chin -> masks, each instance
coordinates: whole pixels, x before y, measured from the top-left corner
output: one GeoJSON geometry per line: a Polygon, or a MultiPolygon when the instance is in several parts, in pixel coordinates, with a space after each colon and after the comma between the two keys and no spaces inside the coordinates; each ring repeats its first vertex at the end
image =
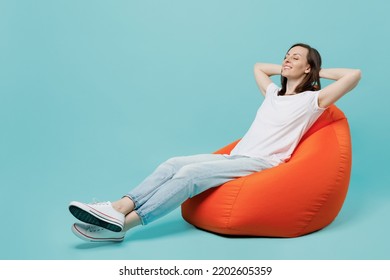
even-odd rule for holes
{"type": "Polygon", "coordinates": [[[287,74],[282,72],[281,75],[283,77],[288,78],[290,76],[287,74]]]}

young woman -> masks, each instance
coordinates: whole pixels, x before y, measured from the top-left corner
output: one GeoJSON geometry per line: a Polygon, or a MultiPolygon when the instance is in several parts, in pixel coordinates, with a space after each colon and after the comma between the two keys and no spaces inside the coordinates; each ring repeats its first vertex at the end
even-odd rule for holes
{"type": "Polygon", "coordinates": [[[230,180],[276,166],[288,160],[304,134],[323,112],[329,106],[334,103],[358,84],[361,76],[360,70],[352,69],[321,69],[321,57],[317,50],[305,44],[296,44],[289,49],[281,65],[261,63],[256,63],[254,67],[255,80],[261,92],[265,97],[250,128],[229,155],[211,154],[203,154],[191,156],[171,158],[162,164],[147,178],[122,198],[114,202],[107,202],[88,204],[74,201],[69,204],[69,211],[83,223],[73,223],[72,230],[76,236],[88,241],[123,241],[126,231],[138,225],[146,225],[170,212],[181,205],[185,200],[198,194],[212,187],[218,186],[230,180]],[[335,80],[331,84],[321,90],[320,78],[335,80]],[[274,75],[281,75],[281,88],[275,85],[270,78],[274,75]]]}

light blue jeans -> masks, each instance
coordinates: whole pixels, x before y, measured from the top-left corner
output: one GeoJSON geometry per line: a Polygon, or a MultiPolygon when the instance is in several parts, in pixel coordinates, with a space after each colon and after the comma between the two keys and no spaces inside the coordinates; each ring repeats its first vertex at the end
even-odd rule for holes
{"type": "Polygon", "coordinates": [[[228,181],[262,170],[273,167],[263,159],[240,156],[235,156],[215,154],[201,154],[192,156],[176,157],[172,158],[161,164],[155,171],[136,187],[129,192],[126,196],[130,198],[135,204],[135,211],[139,216],[143,225],[147,224],[167,214],[181,205],[186,200],[210,188],[218,186],[228,181]]]}

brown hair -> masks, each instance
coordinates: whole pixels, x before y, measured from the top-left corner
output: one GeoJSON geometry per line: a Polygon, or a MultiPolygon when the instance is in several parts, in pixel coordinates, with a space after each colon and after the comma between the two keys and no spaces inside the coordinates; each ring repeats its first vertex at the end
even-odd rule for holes
{"type": "MultiPolygon", "coordinates": [[[[321,69],[322,60],[320,55],[318,51],[310,46],[306,44],[301,43],[297,43],[290,47],[289,51],[290,50],[295,47],[298,46],[308,49],[307,60],[309,65],[311,69],[309,73],[305,77],[299,85],[295,88],[296,93],[300,93],[306,91],[316,91],[321,89],[321,86],[319,73],[321,69]]],[[[287,88],[287,78],[282,76],[281,77],[281,82],[282,88],[277,95],[285,95],[287,88]]]]}

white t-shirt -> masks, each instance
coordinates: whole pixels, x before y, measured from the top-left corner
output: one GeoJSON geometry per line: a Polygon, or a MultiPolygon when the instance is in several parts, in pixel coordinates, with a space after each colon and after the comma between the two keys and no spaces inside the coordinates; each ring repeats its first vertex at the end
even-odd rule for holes
{"type": "Polygon", "coordinates": [[[230,155],[240,155],[265,159],[271,164],[275,166],[288,160],[304,134],[326,109],[318,107],[318,97],[319,91],[308,91],[293,95],[278,96],[279,88],[272,82],[267,88],[265,98],[258,110],[255,119],[247,132],[231,152],[230,155]]]}

